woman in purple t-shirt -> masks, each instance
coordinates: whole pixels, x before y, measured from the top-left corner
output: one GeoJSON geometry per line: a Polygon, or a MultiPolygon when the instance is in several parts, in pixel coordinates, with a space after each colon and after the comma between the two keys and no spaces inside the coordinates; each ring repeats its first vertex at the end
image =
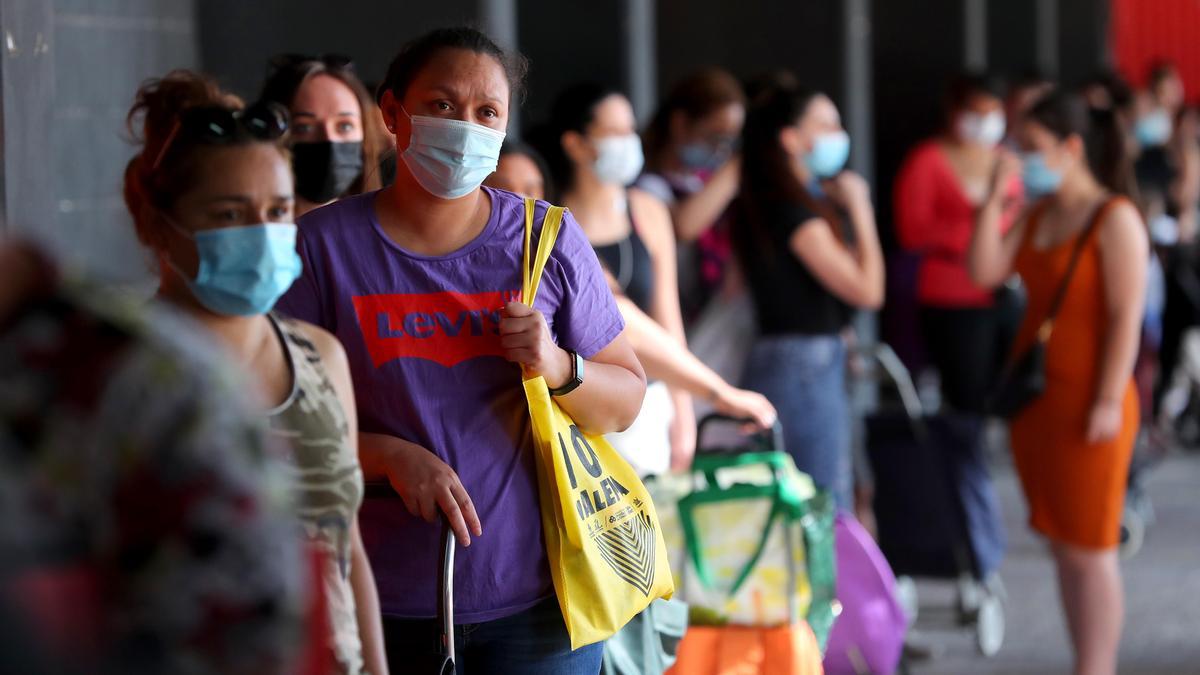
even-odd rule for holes
{"type": "MultiPolygon", "coordinates": [[[[366,498],[361,514],[363,535],[378,579],[387,645],[394,671],[405,671],[413,656],[434,646],[440,512],[449,520],[461,543],[455,586],[456,622],[472,626],[458,634],[459,656],[469,671],[493,673],[596,673],[602,652],[598,645],[572,652],[551,583],[541,529],[529,417],[520,371],[544,376],[561,406],[589,433],[624,430],[639,413],[646,379],[631,347],[622,336],[623,323],[594,253],[573,217],[567,215],[534,308],[519,302],[525,209],[518,195],[479,186],[496,167],[513,91],[519,84],[525,65],[476,30],[436,30],[401,49],[378,92],[383,118],[398,140],[396,183],[382,191],[351,197],[313,212],[300,221],[304,274],[280,304],[283,310],[333,331],[347,348],[359,407],[361,460],[367,480],[380,483],[366,498]]],[[[535,217],[540,224],[547,205],[539,202],[535,217]]]]}

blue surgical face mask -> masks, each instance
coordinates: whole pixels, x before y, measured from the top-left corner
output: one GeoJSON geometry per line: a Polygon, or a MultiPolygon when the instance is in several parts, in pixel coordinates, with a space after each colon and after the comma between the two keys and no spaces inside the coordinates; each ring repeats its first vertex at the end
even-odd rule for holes
{"type": "Polygon", "coordinates": [[[1134,129],[1135,137],[1141,147],[1156,147],[1164,145],[1169,141],[1172,131],[1172,121],[1168,111],[1159,108],[1141,117],[1136,121],[1134,129]]]}
{"type": "Polygon", "coordinates": [[[443,199],[458,199],[477,189],[488,176],[496,170],[500,152],[506,133],[466,121],[418,115],[409,117],[411,122],[410,143],[401,156],[416,181],[428,192],[443,199]]]}
{"type": "Polygon", "coordinates": [[[1037,198],[1057,192],[1063,180],[1062,172],[1050,168],[1046,163],[1043,153],[1036,152],[1022,154],[1022,179],[1026,196],[1030,198],[1037,198]]]}
{"type": "Polygon", "coordinates": [[[678,153],[679,161],[689,170],[694,172],[707,171],[714,171],[723,164],[730,154],[727,150],[715,148],[707,142],[697,141],[680,146],[678,153]]]}
{"type": "Polygon", "coordinates": [[[594,143],[598,154],[593,166],[593,170],[601,182],[619,185],[623,187],[633,182],[639,176],[644,164],[644,157],[640,138],[635,133],[622,136],[611,136],[602,138],[594,143]]]}
{"type": "Polygon", "coordinates": [[[302,263],[296,249],[297,226],[289,223],[268,223],[190,232],[168,220],[171,226],[195,243],[199,263],[196,278],[191,278],[168,259],[168,264],[185,279],[193,295],[205,307],[216,314],[243,316],[262,314],[270,311],[301,273],[302,263]]]}
{"type": "Polygon", "coordinates": [[[836,175],[844,168],[850,152],[850,140],[848,134],[842,130],[819,134],[814,141],[812,150],[804,156],[803,160],[808,169],[819,178],[830,178],[836,175]]]}

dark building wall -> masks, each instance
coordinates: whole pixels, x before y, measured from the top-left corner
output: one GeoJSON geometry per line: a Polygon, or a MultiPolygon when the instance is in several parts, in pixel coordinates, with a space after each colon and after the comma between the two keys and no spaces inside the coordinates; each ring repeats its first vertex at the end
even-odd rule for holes
{"type": "Polygon", "coordinates": [[[102,277],[121,282],[144,282],[152,275],[149,257],[135,238],[121,195],[124,167],[134,152],[124,128],[125,117],[138,85],[146,78],[160,75],[173,68],[197,66],[195,0],[53,0],[53,85],[49,158],[53,171],[53,211],[43,233],[72,263],[78,263],[102,277]]]}
{"type": "Polygon", "coordinates": [[[660,0],[658,4],[658,49],[660,93],[665,93],[674,82],[704,66],[721,65],[743,80],[778,66],[793,70],[806,86],[827,92],[840,103],[843,67],[841,47],[843,31],[841,2],[834,0],[802,2],[730,2],[726,0],[660,0]]]}
{"type": "Polygon", "coordinates": [[[206,70],[218,76],[224,85],[246,97],[256,96],[266,74],[268,58],[281,53],[341,53],[352,57],[362,78],[370,84],[381,79],[391,59],[405,42],[435,28],[453,25],[478,23],[478,2],[471,0],[438,0],[434,2],[363,0],[202,0],[197,3],[202,65],[206,70]]]}
{"type": "Polygon", "coordinates": [[[1040,70],[1037,53],[1037,34],[1035,29],[1036,5],[1039,0],[1004,0],[988,2],[988,47],[987,52],[989,69],[1001,75],[1019,75],[1040,70]]]}
{"type": "Polygon", "coordinates": [[[564,89],[579,82],[594,82],[613,87],[624,87],[620,27],[622,4],[615,0],[600,2],[563,2],[559,0],[521,0],[518,4],[518,43],[520,51],[530,59],[528,96],[523,106],[523,124],[527,127],[544,122],[555,97],[564,89]]]}
{"type": "Polygon", "coordinates": [[[963,41],[964,9],[962,0],[923,0],[919,1],[875,0],[872,4],[872,18],[877,186],[875,194],[880,226],[887,241],[891,232],[890,219],[891,187],[892,179],[905,154],[914,143],[936,131],[941,123],[940,96],[946,77],[962,68],[965,50],[963,41]]]}
{"type": "Polygon", "coordinates": [[[1059,0],[1058,43],[1059,76],[1062,82],[1071,86],[1080,84],[1099,70],[1111,67],[1110,60],[1108,21],[1109,17],[1109,2],[1105,0],[1059,0]]]}

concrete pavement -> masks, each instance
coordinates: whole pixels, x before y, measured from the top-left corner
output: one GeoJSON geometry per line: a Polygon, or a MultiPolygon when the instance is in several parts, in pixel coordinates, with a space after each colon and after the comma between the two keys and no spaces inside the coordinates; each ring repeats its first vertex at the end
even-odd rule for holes
{"type": "MultiPolygon", "coordinates": [[[[1121,647],[1120,670],[1121,675],[1200,675],[1200,454],[1174,454],[1150,471],[1148,489],[1157,517],[1139,554],[1122,563],[1127,601],[1126,625],[1121,647]]],[[[1008,591],[1007,636],[999,654],[989,660],[977,654],[971,631],[953,627],[954,585],[946,582],[919,582],[921,610],[917,628],[925,639],[943,652],[931,660],[912,663],[912,675],[1052,675],[1070,673],[1070,650],[1060,610],[1052,563],[1042,544],[1025,525],[1025,506],[1012,468],[1005,465],[994,470],[1011,546],[1000,572],[1008,591]]]]}

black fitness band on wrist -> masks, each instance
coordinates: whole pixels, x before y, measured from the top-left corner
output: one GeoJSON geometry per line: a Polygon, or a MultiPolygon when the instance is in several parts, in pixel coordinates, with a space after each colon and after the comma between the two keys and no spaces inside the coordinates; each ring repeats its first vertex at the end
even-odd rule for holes
{"type": "Polygon", "coordinates": [[[584,360],[576,351],[568,350],[572,364],[572,370],[570,379],[563,385],[557,388],[548,388],[550,395],[555,397],[564,396],[573,392],[583,383],[584,371],[584,360]]]}

